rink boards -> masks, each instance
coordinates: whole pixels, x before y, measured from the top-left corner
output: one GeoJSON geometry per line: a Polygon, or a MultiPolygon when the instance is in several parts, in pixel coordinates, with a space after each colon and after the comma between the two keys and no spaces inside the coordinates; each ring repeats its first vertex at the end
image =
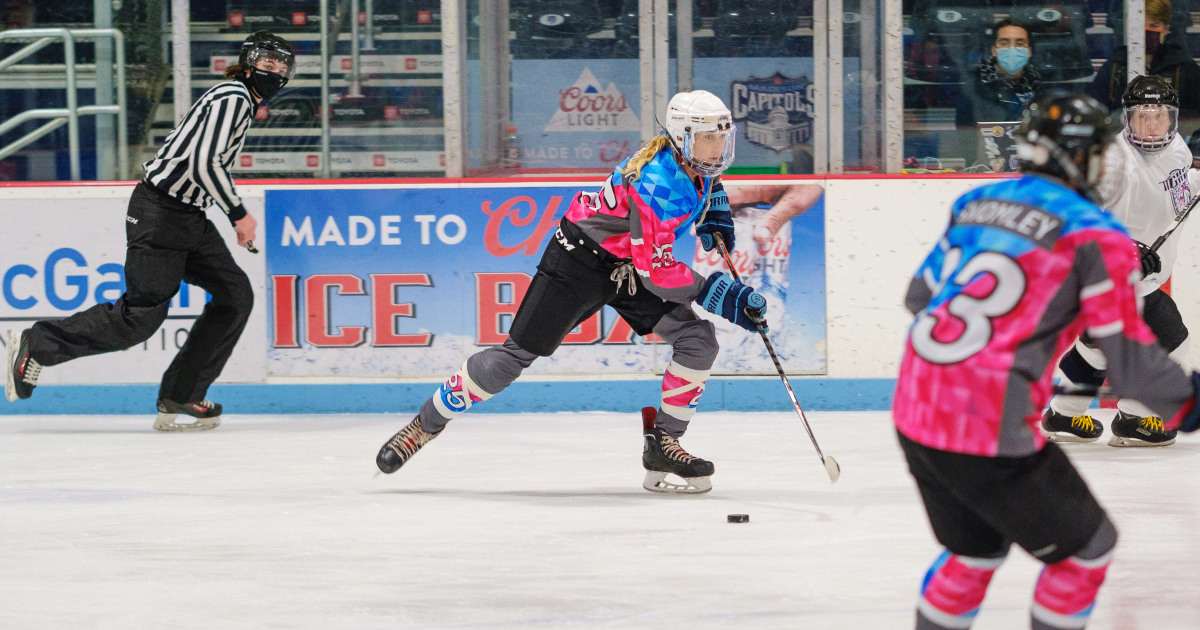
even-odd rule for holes
{"type": "MultiPolygon", "coordinates": [[[[255,309],[248,328],[212,394],[226,402],[240,401],[243,411],[370,411],[381,397],[399,408],[418,402],[475,350],[502,340],[543,248],[575,191],[596,189],[595,180],[509,180],[296,183],[247,180],[238,184],[247,207],[259,220],[259,256],[235,247],[233,254],[255,285],[255,309]]],[[[820,184],[825,190],[820,204],[793,218],[786,229],[791,241],[757,252],[763,261],[738,260],[754,286],[785,284],[775,301],[772,338],[802,402],[813,409],[879,409],[887,406],[909,316],[901,303],[910,275],[945,226],[951,200],[988,179],[973,177],[928,178],[870,177],[788,177],[730,178],[730,185],[820,184]]],[[[5,329],[27,327],[34,319],[63,316],[119,296],[123,286],[124,212],[132,184],[9,186],[0,188],[6,228],[0,242],[0,313],[5,329]]],[[[630,391],[651,402],[670,353],[664,345],[635,336],[608,309],[576,329],[552,359],[539,361],[515,387],[489,403],[489,411],[613,409],[630,405],[630,391]]],[[[162,328],[144,344],[116,354],[86,358],[45,370],[40,391],[31,401],[1,407],[5,413],[75,413],[99,404],[113,414],[139,411],[205,301],[203,290],[184,286],[162,328]]],[[[707,409],[791,408],[757,336],[725,329],[719,333],[723,349],[703,401],[707,409]]],[[[1200,261],[1185,242],[1174,276],[1174,294],[1186,323],[1200,313],[1200,261]]],[[[687,233],[676,242],[675,257],[707,272],[715,268],[687,233]]],[[[219,212],[208,215],[231,243],[233,230],[219,212]]],[[[1193,231],[1186,227],[1174,236],[1193,242],[1193,231]]],[[[748,243],[744,224],[739,221],[738,239],[748,243]]]]}

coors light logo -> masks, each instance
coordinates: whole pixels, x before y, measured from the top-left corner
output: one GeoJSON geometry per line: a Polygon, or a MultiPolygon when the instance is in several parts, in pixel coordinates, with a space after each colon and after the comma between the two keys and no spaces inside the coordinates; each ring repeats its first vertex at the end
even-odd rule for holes
{"type": "Polygon", "coordinates": [[[806,76],[792,78],[777,72],[772,76],[764,78],[752,76],[749,80],[732,83],[730,89],[731,96],[730,101],[734,121],[745,130],[746,139],[752,144],[766,148],[778,153],[792,149],[795,145],[811,143],[813,128],[814,97],[812,81],[806,76]]]}
{"type": "Polygon", "coordinates": [[[620,93],[612,83],[602,92],[597,79],[586,67],[571,87],[558,90],[559,98],[558,109],[543,131],[567,132],[572,131],[640,131],[640,122],[630,109],[624,95],[620,93]]]}

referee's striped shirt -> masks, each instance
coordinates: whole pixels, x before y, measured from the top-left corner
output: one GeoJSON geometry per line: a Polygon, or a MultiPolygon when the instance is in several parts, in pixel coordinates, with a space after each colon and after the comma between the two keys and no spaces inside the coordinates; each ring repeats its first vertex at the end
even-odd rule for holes
{"type": "Polygon", "coordinates": [[[255,107],[248,88],[240,81],[230,81],[213,86],[192,106],[184,119],[167,138],[163,146],[152,160],[144,164],[146,174],[145,181],[177,200],[204,209],[214,203],[228,215],[231,222],[241,219],[247,213],[235,189],[229,170],[243,146],[246,134],[251,124],[255,107]]]}

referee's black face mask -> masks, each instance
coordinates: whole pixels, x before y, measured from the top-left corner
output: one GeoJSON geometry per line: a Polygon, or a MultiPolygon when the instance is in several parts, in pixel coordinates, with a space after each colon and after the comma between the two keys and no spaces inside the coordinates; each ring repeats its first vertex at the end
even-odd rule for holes
{"type": "Polygon", "coordinates": [[[264,100],[269,99],[278,93],[281,89],[288,82],[287,78],[280,74],[263,70],[259,68],[253,68],[250,75],[246,80],[247,85],[251,88],[264,100]]]}

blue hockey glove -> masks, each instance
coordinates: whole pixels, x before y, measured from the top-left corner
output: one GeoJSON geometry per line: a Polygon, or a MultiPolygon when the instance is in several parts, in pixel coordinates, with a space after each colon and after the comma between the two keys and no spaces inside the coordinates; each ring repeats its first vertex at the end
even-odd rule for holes
{"type": "Polygon", "coordinates": [[[755,332],[760,324],[764,333],[769,331],[765,317],[767,306],[765,298],[747,286],[723,272],[715,272],[710,275],[696,300],[708,312],[718,315],[748,331],[755,332]]]}
{"type": "Polygon", "coordinates": [[[727,197],[722,185],[718,183],[714,187],[710,199],[710,205],[704,217],[704,221],[696,226],[696,232],[705,251],[710,251],[717,246],[713,234],[720,234],[727,250],[732,252],[734,248],[735,229],[727,197]]]}

